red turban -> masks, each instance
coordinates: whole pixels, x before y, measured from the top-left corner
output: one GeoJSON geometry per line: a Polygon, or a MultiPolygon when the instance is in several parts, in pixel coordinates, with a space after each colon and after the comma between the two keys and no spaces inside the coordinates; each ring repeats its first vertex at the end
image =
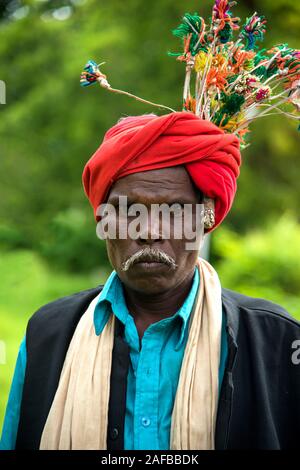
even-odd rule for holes
{"type": "Polygon", "coordinates": [[[161,116],[146,115],[127,117],[108,130],[102,143],[85,166],[83,173],[83,183],[86,194],[94,210],[96,220],[96,212],[99,205],[104,202],[113,183],[120,178],[130,174],[150,170],[180,165],[184,165],[195,184],[206,196],[215,199],[215,227],[220,224],[230,209],[236,192],[236,179],[239,174],[239,168],[241,161],[238,138],[232,134],[226,134],[219,128],[211,122],[204,120],[189,112],[176,112],[161,116]]]}

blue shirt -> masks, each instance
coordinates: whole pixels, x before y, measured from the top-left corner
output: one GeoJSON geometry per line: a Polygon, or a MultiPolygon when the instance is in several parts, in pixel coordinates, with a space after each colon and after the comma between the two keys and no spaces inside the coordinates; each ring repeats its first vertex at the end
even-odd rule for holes
{"type": "MultiPolygon", "coordinates": [[[[180,309],[172,316],[150,325],[146,330],[141,341],[141,348],[137,330],[133,318],[127,308],[122,285],[117,273],[113,271],[104,286],[99,296],[94,313],[95,334],[100,335],[112,311],[115,315],[124,325],[124,338],[129,346],[130,356],[130,362],[127,380],[126,411],[125,416],[124,449],[142,449],[169,450],[171,419],[181,366],[188,335],[188,322],[199,284],[199,273],[196,267],[192,285],[189,293],[180,309]]],[[[16,440],[26,363],[26,343],[24,338],[20,348],[8,401],[0,445],[0,449],[14,449],[16,440]]],[[[225,326],[225,319],[223,313],[219,378],[220,387],[223,378],[227,354],[227,340],[225,326]]]]}

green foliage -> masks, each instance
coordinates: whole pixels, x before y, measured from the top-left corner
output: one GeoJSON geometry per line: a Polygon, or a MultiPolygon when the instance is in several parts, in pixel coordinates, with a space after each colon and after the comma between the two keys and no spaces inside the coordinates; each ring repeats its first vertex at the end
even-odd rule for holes
{"type": "Polygon", "coordinates": [[[2,223],[1,225],[0,223],[0,251],[4,251],[12,247],[18,247],[18,248],[23,246],[23,241],[21,232],[18,230],[17,226],[13,226],[6,224],[2,223]]]}
{"type": "MultiPolygon", "coordinates": [[[[183,4],[182,0],[156,0],[150,3],[140,0],[113,0],[109,2],[70,0],[4,0],[0,8],[0,79],[6,81],[7,105],[0,106],[0,337],[7,345],[7,366],[0,365],[0,424],[2,418],[18,346],[24,333],[27,320],[37,308],[51,300],[99,284],[106,276],[108,267],[103,243],[96,238],[93,212],[83,192],[81,176],[84,165],[100,143],[106,130],[122,116],[152,112],[152,108],[125,97],[116,96],[96,87],[86,90],[79,86],[80,72],[88,59],[107,62],[102,68],[113,86],[180,110],[184,73],[182,66],[167,55],[167,50],[176,50],[178,41],[171,33],[185,11],[196,11],[203,17],[210,17],[212,1],[189,0],[183,4]],[[68,6],[70,15],[63,20],[56,12],[63,6],[68,6]],[[9,3],[14,16],[10,18],[6,7],[9,3]]],[[[237,194],[233,208],[225,223],[213,236],[213,263],[219,272],[223,285],[250,295],[266,297],[281,304],[299,318],[299,249],[298,202],[300,198],[299,176],[300,172],[298,134],[293,123],[284,118],[264,117],[252,127],[252,144],[244,153],[237,194]],[[291,215],[281,220],[281,214],[288,209],[291,215]],[[276,222],[268,226],[264,235],[264,227],[270,219],[276,222]]],[[[299,47],[299,25],[300,3],[293,0],[242,0],[235,10],[237,16],[246,17],[255,11],[267,17],[266,49],[276,43],[286,42],[292,47],[299,47]]]]}
{"type": "MultiPolygon", "coordinates": [[[[5,1],[16,15],[0,23],[0,79],[6,82],[7,104],[0,107],[0,223],[8,226],[16,233],[4,236],[12,248],[22,246],[47,254],[49,227],[58,216],[73,207],[86,212],[91,227],[93,215],[82,189],[81,176],[84,165],[100,143],[106,129],[115,123],[120,116],[153,112],[152,108],[125,97],[116,96],[96,87],[85,91],[79,85],[79,75],[88,58],[107,62],[102,68],[113,86],[127,90],[151,100],[181,109],[182,89],[184,72],[180,64],[168,57],[167,51],[177,49],[177,39],[170,34],[186,10],[195,11],[205,18],[210,17],[212,1],[190,0],[183,5],[181,0],[152,1],[151,6],[140,0],[101,2],[94,0],[51,0],[44,2],[33,0],[5,1]],[[69,16],[59,20],[57,14],[63,6],[69,7],[69,16]],[[18,14],[19,7],[27,8],[18,14]]],[[[242,168],[236,200],[227,223],[236,231],[243,232],[254,225],[261,226],[268,217],[279,216],[285,207],[298,214],[297,202],[300,198],[298,134],[294,124],[281,117],[265,117],[253,126],[251,146],[244,151],[242,168]]],[[[266,49],[274,43],[286,42],[296,48],[299,37],[298,19],[300,11],[300,3],[280,0],[259,2],[240,1],[235,10],[237,16],[246,17],[255,11],[267,17],[266,49]]],[[[70,268],[87,269],[86,257],[76,251],[77,261],[69,254],[70,268]]],[[[51,243],[55,244],[55,229],[51,233],[51,243]]]]}
{"type": "Polygon", "coordinates": [[[4,412],[18,349],[25,332],[28,319],[42,305],[63,296],[102,284],[110,272],[102,267],[88,274],[67,274],[62,271],[53,269],[38,255],[29,251],[20,250],[0,254],[0,340],[6,344],[6,357],[7,361],[5,365],[0,364],[0,428],[1,430],[4,412]]]}
{"type": "Polygon", "coordinates": [[[98,239],[96,235],[95,223],[87,215],[87,211],[71,208],[57,214],[49,225],[49,230],[47,238],[41,242],[41,253],[52,263],[61,268],[66,270],[77,271],[83,270],[87,271],[93,269],[96,259],[98,266],[108,265],[108,261],[106,251],[105,241],[98,239]]]}
{"type": "Polygon", "coordinates": [[[214,258],[213,263],[217,270],[223,286],[251,296],[260,297],[279,303],[289,311],[289,313],[300,319],[300,294],[299,290],[300,280],[300,226],[290,214],[286,214],[279,219],[269,223],[265,230],[257,229],[241,235],[223,227],[218,230],[213,237],[213,250],[214,258]]]}

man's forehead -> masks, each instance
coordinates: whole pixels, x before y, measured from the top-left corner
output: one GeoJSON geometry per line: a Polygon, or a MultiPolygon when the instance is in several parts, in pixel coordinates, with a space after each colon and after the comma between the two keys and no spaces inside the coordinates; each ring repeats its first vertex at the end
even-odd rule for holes
{"type": "Polygon", "coordinates": [[[127,195],[133,197],[147,193],[153,193],[153,195],[162,195],[162,197],[174,196],[174,192],[177,197],[189,196],[193,197],[195,193],[192,181],[184,166],[173,167],[160,169],[134,173],[123,177],[116,181],[112,187],[109,194],[109,199],[122,195],[127,195]]]}

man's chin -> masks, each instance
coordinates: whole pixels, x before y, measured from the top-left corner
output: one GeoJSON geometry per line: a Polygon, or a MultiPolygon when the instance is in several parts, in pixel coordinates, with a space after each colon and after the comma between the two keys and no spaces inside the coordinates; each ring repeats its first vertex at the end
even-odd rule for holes
{"type": "Polygon", "coordinates": [[[174,279],[169,268],[165,269],[165,268],[140,267],[135,270],[130,272],[130,269],[124,276],[124,272],[120,277],[125,286],[132,290],[134,290],[145,295],[157,295],[167,291],[172,288],[174,283],[173,279],[174,279]]]}

